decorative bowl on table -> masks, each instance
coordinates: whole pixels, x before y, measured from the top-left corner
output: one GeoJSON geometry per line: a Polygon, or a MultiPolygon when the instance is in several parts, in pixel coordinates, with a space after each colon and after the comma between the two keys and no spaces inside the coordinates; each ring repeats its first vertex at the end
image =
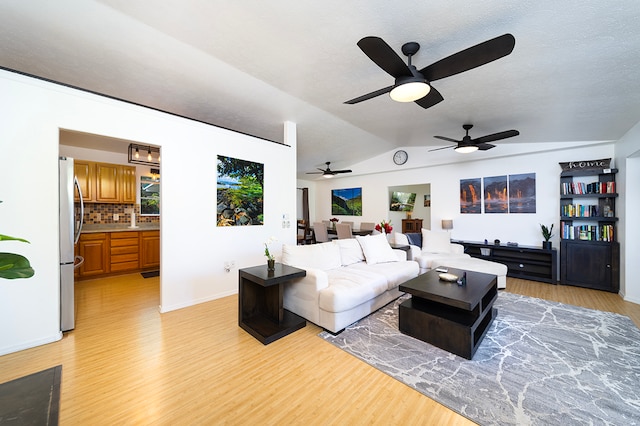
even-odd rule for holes
{"type": "Polygon", "coordinates": [[[459,277],[456,275],[449,273],[442,273],[438,275],[441,281],[442,280],[448,282],[457,282],[457,281],[459,277]]]}

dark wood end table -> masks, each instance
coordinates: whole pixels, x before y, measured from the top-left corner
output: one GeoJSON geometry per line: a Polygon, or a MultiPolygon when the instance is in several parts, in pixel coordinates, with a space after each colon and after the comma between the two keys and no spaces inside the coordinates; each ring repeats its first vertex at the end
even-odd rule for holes
{"type": "Polygon", "coordinates": [[[283,308],[283,284],[293,279],[306,276],[305,270],[282,264],[276,262],[274,271],[267,271],[267,265],[239,269],[239,326],[265,345],[306,326],[305,319],[283,308]]]}
{"type": "MultiPolygon", "coordinates": [[[[494,319],[497,315],[497,310],[493,306],[498,294],[496,276],[467,270],[467,284],[461,287],[455,282],[447,282],[440,280],[438,271],[434,269],[399,286],[399,290],[413,295],[399,306],[399,328],[401,332],[468,359],[472,358],[494,319]]],[[[448,267],[448,272],[461,277],[463,270],[448,267]]]]}
{"type": "Polygon", "coordinates": [[[409,246],[411,245],[390,243],[391,248],[393,249],[402,250],[406,252],[407,254],[407,260],[411,260],[409,258],[410,249],[412,248],[409,246]]]}

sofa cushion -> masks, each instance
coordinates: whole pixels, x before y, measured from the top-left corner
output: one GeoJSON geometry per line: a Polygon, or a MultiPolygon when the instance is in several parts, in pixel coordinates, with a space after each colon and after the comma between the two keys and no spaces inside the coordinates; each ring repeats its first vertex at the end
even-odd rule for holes
{"type": "Polygon", "coordinates": [[[382,275],[387,279],[387,289],[391,290],[397,287],[401,284],[419,275],[419,266],[417,262],[413,261],[399,261],[394,263],[381,263],[373,265],[362,263],[352,265],[347,269],[355,269],[372,272],[382,275]]]}
{"type": "Polygon", "coordinates": [[[337,239],[332,242],[338,246],[340,250],[341,262],[342,266],[347,266],[352,264],[361,262],[366,261],[361,246],[357,240],[352,238],[347,239],[337,239]]]}
{"type": "Polygon", "coordinates": [[[288,265],[303,268],[308,267],[326,270],[340,268],[342,263],[339,247],[331,242],[309,245],[293,245],[283,244],[282,253],[282,263],[288,265]]]}
{"type": "Polygon", "coordinates": [[[383,275],[368,270],[356,269],[352,269],[352,267],[345,267],[327,271],[330,285],[319,292],[319,300],[318,302],[320,309],[330,312],[341,312],[351,309],[376,297],[383,293],[387,290],[387,278],[383,275]]]}
{"type": "Polygon", "coordinates": [[[434,263],[437,265],[442,265],[445,263],[437,263],[440,262],[445,262],[450,259],[464,258],[466,259],[470,258],[470,255],[463,253],[431,253],[423,251],[417,256],[413,258],[419,265],[421,269],[430,269],[434,268],[434,263]]]}
{"type": "Polygon", "coordinates": [[[356,239],[360,245],[364,254],[367,264],[374,264],[388,262],[394,262],[398,261],[398,258],[389,244],[385,234],[377,234],[379,235],[361,236],[356,236],[356,239]]]}
{"type": "Polygon", "coordinates": [[[422,228],[422,251],[430,253],[449,253],[451,250],[450,243],[450,236],[449,232],[443,231],[433,231],[422,228]]]}

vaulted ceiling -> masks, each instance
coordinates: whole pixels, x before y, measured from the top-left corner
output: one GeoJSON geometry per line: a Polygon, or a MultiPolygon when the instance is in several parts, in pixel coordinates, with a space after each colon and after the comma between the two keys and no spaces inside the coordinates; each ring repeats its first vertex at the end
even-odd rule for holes
{"type": "Polygon", "coordinates": [[[635,0],[608,2],[591,0],[575,1],[402,1],[374,0],[305,2],[297,0],[258,1],[186,0],[145,1],[119,0],[50,1],[46,0],[5,0],[0,3],[0,66],[282,143],[284,121],[297,122],[299,177],[330,160],[336,169],[349,166],[399,147],[424,147],[425,156],[446,155],[447,150],[426,153],[448,143],[432,137],[436,134],[458,139],[463,137],[462,123],[473,123],[472,137],[517,128],[521,135],[495,144],[499,146],[480,155],[499,152],[501,144],[580,143],[617,140],[640,120],[640,4],[635,0]],[[433,82],[445,100],[426,110],[413,103],[397,103],[385,95],[350,106],[342,102],[392,84],[394,79],[379,68],[355,45],[363,36],[381,36],[399,55],[403,43],[414,40],[422,46],[412,61],[419,69],[460,50],[506,33],[515,35],[516,45],[511,55],[475,69],[433,82]]]}

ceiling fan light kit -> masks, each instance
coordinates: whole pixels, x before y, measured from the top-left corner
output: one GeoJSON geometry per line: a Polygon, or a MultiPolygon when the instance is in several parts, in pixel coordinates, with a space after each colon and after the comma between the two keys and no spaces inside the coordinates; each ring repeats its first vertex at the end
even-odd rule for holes
{"type": "Polygon", "coordinates": [[[457,152],[462,153],[470,153],[479,150],[485,151],[493,148],[496,146],[488,143],[489,142],[495,141],[512,137],[519,135],[519,131],[515,130],[510,130],[487,135],[473,139],[469,135],[469,130],[474,126],[471,124],[465,124],[462,126],[466,133],[462,140],[458,140],[443,136],[434,136],[435,138],[457,143],[457,145],[438,148],[429,150],[429,152],[452,148],[457,152]]]}
{"type": "Polygon", "coordinates": [[[401,77],[396,80],[396,86],[391,90],[390,95],[391,99],[398,102],[412,102],[422,98],[428,94],[431,88],[424,79],[417,77],[401,77]]]}
{"type": "Polygon", "coordinates": [[[464,146],[458,146],[454,148],[455,151],[459,153],[464,153],[462,154],[470,153],[474,152],[478,150],[478,147],[474,145],[468,145],[464,146]]]}
{"type": "Polygon", "coordinates": [[[319,172],[307,172],[307,174],[321,174],[323,177],[328,179],[331,178],[337,174],[347,173],[351,173],[353,171],[349,169],[341,170],[331,170],[330,167],[330,162],[328,161],[324,163],[328,166],[324,169],[318,168],[319,172]]]}
{"type": "Polygon", "coordinates": [[[393,100],[400,102],[414,102],[424,109],[429,108],[441,102],[444,98],[432,85],[433,81],[452,76],[489,63],[510,54],[515,46],[515,38],[510,34],[504,34],[453,54],[418,70],[411,62],[412,56],[416,54],[421,46],[415,42],[405,43],[402,47],[402,52],[407,58],[407,64],[384,40],[376,36],[367,36],[358,41],[357,45],[376,65],[395,79],[395,84],[344,102],[348,104],[355,104],[388,93],[393,100]]]}

